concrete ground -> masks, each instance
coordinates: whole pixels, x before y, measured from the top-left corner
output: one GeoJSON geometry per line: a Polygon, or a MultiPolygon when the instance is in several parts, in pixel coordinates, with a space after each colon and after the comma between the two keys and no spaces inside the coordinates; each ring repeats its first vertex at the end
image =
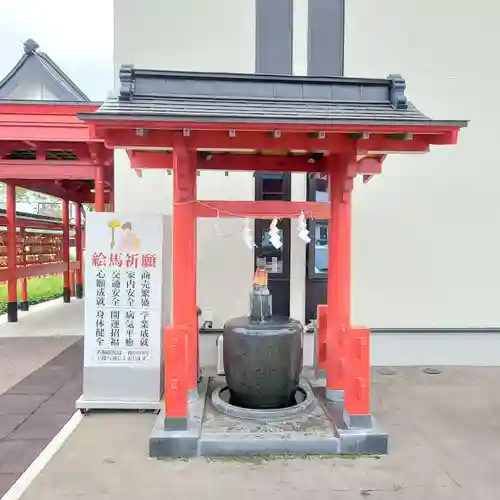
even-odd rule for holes
{"type": "Polygon", "coordinates": [[[359,498],[421,500],[497,499],[500,486],[498,467],[500,460],[500,393],[499,388],[500,368],[444,368],[440,375],[426,375],[419,369],[397,369],[396,375],[383,375],[374,370],[373,385],[373,412],[390,434],[390,455],[381,457],[343,458],[312,457],[268,460],[263,457],[210,460],[203,458],[187,460],[158,461],[147,458],[148,437],[155,419],[155,415],[131,413],[96,413],[87,415],[62,448],[22,496],[22,500],[104,499],[109,500],[134,500],[140,498],[163,498],[168,496],[169,500],[203,498],[207,500],[226,498],[288,500],[311,498],[318,500],[339,500],[359,498]]]}
{"type": "Polygon", "coordinates": [[[62,303],[62,299],[52,301],[32,306],[28,312],[19,312],[19,321],[16,323],[7,323],[6,315],[0,316],[0,338],[23,337],[48,337],[71,336],[82,336],[84,333],[84,300],[72,299],[71,303],[67,304],[62,303]]]}
{"type": "Polygon", "coordinates": [[[81,301],[63,305],[63,300],[34,307],[29,313],[23,313],[18,323],[7,324],[4,317],[0,322],[0,497],[4,494],[71,417],[75,410],[75,399],[81,394],[83,353],[83,305],[81,301]]]}

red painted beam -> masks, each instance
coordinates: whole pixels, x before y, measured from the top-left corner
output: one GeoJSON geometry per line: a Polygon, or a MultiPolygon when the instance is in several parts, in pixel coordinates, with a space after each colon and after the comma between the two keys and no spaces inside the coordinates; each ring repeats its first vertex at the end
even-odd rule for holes
{"type": "Polygon", "coordinates": [[[374,175],[382,173],[382,164],[386,156],[381,156],[379,157],[365,157],[357,161],[357,173],[364,175],[374,175]]]}
{"type": "Polygon", "coordinates": [[[373,136],[368,139],[357,141],[357,152],[360,154],[375,152],[388,153],[425,153],[429,151],[429,145],[433,143],[429,141],[435,140],[433,135],[417,135],[409,140],[399,140],[391,139],[380,135],[378,136],[373,136]]]}
{"type": "Polygon", "coordinates": [[[327,202],[300,202],[278,201],[223,201],[199,200],[193,203],[196,205],[195,211],[197,217],[204,218],[248,218],[271,219],[275,217],[280,218],[297,218],[302,211],[307,218],[318,219],[330,219],[330,204],[327,202]]]}
{"type": "Polygon", "coordinates": [[[453,130],[442,134],[433,136],[430,143],[434,145],[456,145],[458,142],[459,130],[453,130]]]}
{"type": "MultiPolygon", "coordinates": [[[[342,151],[348,149],[355,150],[355,142],[345,135],[339,134],[333,134],[326,139],[319,139],[308,136],[307,133],[287,133],[278,138],[273,137],[271,131],[241,132],[234,137],[230,137],[228,131],[194,131],[191,137],[186,138],[186,142],[189,147],[195,149],[231,149],[264,151],[269,150],[287,152],[291,150],[318,151],[342,151]]],[[[138,136],[135,129],[103,130],[103,137],[107,147],[114,148],[155,147],[159,148],[172,147],[179,139],[179,132],[170,130],[148,130],[146,136],[138,136]]]]}
{"type": "MultiPolygon", "coordinates": [[[[190,136],[185,139],[190,148],[212,150],[221,149],[271,151],[278,151],[287,152],[292,150],[313,152],[320,151],[329,151],[335,153],[356,152],[360,153],[379,152],[383,153],[392,152],[396,153],[415,152],[421,153],[429,151],[429,144],[442,143],[452,139],[450,133],[416,135],[408,140],[399,140],[382,135],[384,131],[378,132],[367,139],[360,140],[343,133],[329,133],[324,139],[312,138],[308,132],[283,132],[280,137],[274,138],[269,131],[248,131],[236,132],[235,137],[230,137],[228,131],[199,130],[192,132],[190,136]]],[[[95,135],[104,138],[106,145],[110,148],[123,148],[127,149],[142,148],[154,148],[163,149],[171,147],[179,140],[179,133],[171,130],[147,130],[146,136],[137,135],[136,129],[111,129],[107,130],[98,128],[95,135]]]]}
{"type": "Polygon", "coordinates": [[[59,161],[37,160],[0,160],[0,179],[19,179],[54,180],[91,179],[95,178],[96,167],[91,162],[75,160],[76,161],[59,161]]]}
{"type": "Polygon", "coordinates": [[[104,143],[105,142],[95,141],[87,144],[91,160],[95,165],[99,165],[110,166],[113,162],[114,156],[114,152],[106,147],[104,143]]]}
{"type": "Polygon", "coordinates": [[[0,140],[5,141],[49,141],[53,142],[57,141],[68,142],[86,142],[90,141],[89,130],[84,124],[78,123],[65,122],[55,123],[56,122],[49,123],[44,126],[37,122],[24,121],[18,122],[13,120],[12,117],[2,117],[0,114],[0,140]]]}
{"type": "MultiPolygon", "coordinates": [[[[45,222],[46,221],[39,221],[35,219],[25,219],[18,216],[16,219],[16,225],[18,228],[29,229],[52,230],[62,230],[62,224],[45,222]]],[[[0,226],[7,227],[7,220],[5,216],[0,216],[0,226]]]]}
{"type": "Polygon", "coordinates": [[[30,149],[36,151],[37,161],[45,161],[46,154],[55,151],[70,151],[77,157],[78,161],[95,164],[99,163],[108,166],[112,165],[114,152],[104,146],[104,142],[85,142],[79,141],[59,142],[31,140],[17,141],[3,140],[0,136],[0,160],[13,151],[30,149]],[[96,159],[95,152],[99,151],[99,155],[96,159]]]}
{"type": "Polygon", "coordinates": [[[25,115],[41,115],[42,117],[47,115],[56,116],[72,116],[76,117],[78,113],[91,113],[97,111],[101,104],[97,103],[77,102],[79,103],[50,103],[46,101],[42,102],[5,101],[0,103],[0,114],[25,115]]]}
{"type": "MultiPolygon", "coordinates": [[[[197,169],[216,170],[260,171],[316,172],[320,172],[324,170],[325,163],[320,159],[314,162],[310,162],[308,156],[267,156],[240,154],[241,155],[223,154],[215,154],[211,155],[198,155],[197,169]]],[[[169,153],[145,151],[130,151],[129,154],[132,168],[139,169],[172,169],[173,161],[173,155],[169,153]]]]}
{"type": "MultiPolygon", "coordinates": [[[[15,278],[25,278],[55,274],[60,274],[68,267],[62,262],[56,262],[54,263],[33,264],[25,267],[21,266],[18,266],[15,271],[15,278]]],[[[0,268],[0,282],[5,282],[10,278],[11,272],[8,268],[0,268]]],[[[71,270],[76,270],[81,268],[80,262],[72,261],[69,266],[71,270]]]]}
{"type": "Polygon", "coordinates": [[[91,136],[106,139],[102,131],[111,130],[132,130],[135,134],[135,129],[154,129],[179,133],[178,130],[189,130],[193,132],[219,131],[226,135],[229,130],[234,130],[237,136],[239,132],[262,131],[270,132],[278,130],[284,133],[314,133],[321,132],[337,134],[358,133],[389,134],[434,134],[438,135],[450,132],[458,132],[461,127],[453,126],[406,124],[399,125],[389,124],[385,125],[379,124],[375,125],[351,124],[331,124],[299,123],[293,124],[287,123],[253,122],[187,122],[139,120],[125,120],[121,121],[113,120],[88,120],[82,116],[82,121],[88,124],[92,130],[91,136]]]}
{"type": "Polygon", "coordinates": [[[10,269],[6,268],[0,268],[0,282],[5,282],[9,280],[11,274],[12,274],[10,269]]]}
{"type": "Polygon", "coordinates": [[[56,262],[58,263],[53,263],[35,264],[24,267],[17,267],[17,277],[20,278],[26,277],[41,276],[51,274],[57,274],[62,273],[67,269],[67,265],[63,262],[56,262]]]}
{"type": "Polygon", "coordinates": [[[39,141],[62,142],[88,142],[90,138],[88,126],[78,119],[77,114],[81,112],[95,112],[98,108],[98,104],[74,104],[68,105],[23,103],[18,102],[14,103],[0,103],[0,141],[23,141],[35,143],[39,141]]]}
{"type": "MultiPolygon", "coordinates": [[[[326,168],[326,157],[311,163],[308,156],[275,156],[216,154],[207,156],[199,155],[197,169],[252,171],[277,171],[300,172],[324,172],[326,168]]],[[[173,157],[171,153],[144,151],[128,151],[132,168],[139,169],[172,169],[173,157]]],[[[352,164],[353,170],[350,175],[351,179],[358,174],[369,174],[373,175],[382,173],[382,164],[386,155],[365,157],[352,164]]]]}
{"type": "Polygon", "coordinates": [[[89,203],[93,201],[93,198],[89,190],[85,192],[79,192],[75,190],[67,189],[58,185],[54,181],[48,180],[42,180],[24,179],[15,181],[16,185],[23,188],[39,192],[63,199],[65,198],[74,201],[82,203],[89,203]]]}

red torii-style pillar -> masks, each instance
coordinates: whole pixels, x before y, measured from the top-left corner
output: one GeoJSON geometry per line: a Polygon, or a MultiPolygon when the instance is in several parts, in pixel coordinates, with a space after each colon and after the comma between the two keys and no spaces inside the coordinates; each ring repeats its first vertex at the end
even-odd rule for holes
{"type": "MultiPolygon", "coordinates": [[[[6,186],[7,254],[8,280],[8,297],[7,314],[8,322],[18,322],[18,311],[29,311],[27,277],[22,277],[21,300],[21,308],[18,304],[17,275],[18,264],[17,259],[17,229],[16,206],[16,186],[14,181],[7,181],[6,186]]],[[[72,272],[70,261],[70,233],[69,200],[62,199],[62,228],[63,232],[62,245],[62,253],[63,261],[67,266],[63,272],[63,301],[69,304],[71,295],[70,276],[72,272]]],[[[76,270],[76,298],[83,298],[82,259],[82,231],[80,205],[76,203],[76,222],[75,227],[76,257],[80,265],[76,270]]],[[[22,265],[26,267],[24,247],[21,254],[23,260],[22,265]]],[[[21,228],[21,235],[24,235],[24,228],[21,228]]]]}
{"type": "Polygon", "coordinates": [[[63,227],[62,250],[62,255],[63,261],[66,265],[66,269],[63,274],[63,301],[66,303],[70,303],[71,292],[70,287],[70,225],[69,221],[70,219],[69,208],[70,202],[66,199],[62,199],[62,221],[63,227]]]}
{"type": "Polygon", "coordinates": [[[70,233],[71,229],[70,224],[70,201],[63,198],[62,203],[63,243],[62,251],[63,257],[63,261],[67,263],[68,269],[63,274],[63,301],[69,304],[73,295],[78,299],[83,299],[83,254],[82,247],[83,243],[82,228],[82,212],[83,208],[81,203],[73,202],[75,210],[75,241],[76,261],[79,262],[79,267],[73,271],[70,267],[70,233]]]}
{"type": "MultiPolygon", "coordinates": [[[[19,310],[24,311],[29,311],[28,283],[28,279],[24,276],[21,280],[21,301],[18,306],[19,310]]],[[[22,266],[26,267],[27,264],[26,257],[25,247],[23,242],[21,258],[22,258],[22,266]]],[[[20,232],[21,240],[24,242],[25,238],[25,228],[20,228],[20,232]]]]}
{"type": "Polygon", "coordinates": [[[165,375],[165,429],[180,430],[187,428],[187,405],[191,394],[195,393],[197,388],[198,344],[196,294],[196,217],[213,217],[217,215],[220,207],[227,206],[227,210],[240,217],[292,217],[303,207],[306,214],[313,205],[329,207],[329,214],[322,213],[321,218],[329,219],[330,240],[329,247],[328,293],[326,343],[327,398],[333,400],[343,399],[346,417],[351,427],[372,425],[369,407],[369,330],[365,328],[352,328],[350,322],[350,304],[351,282],[350,270],[351,208],[351,193],[353,186],[353,178],[359,173],[356,154],[330,154],[327,165],[330,182],[331,203],[295,202],[205,202],[196,200],[196,153],[183,145],[173,147],[172,162],[174,177],[173,236],[173,325],[166,328],[164,343],[165,375]],[[275,212],[265,212],[270,207],[277,207],[275,212]]]}
{"type": "Polygon", "coordinates": [[[95,173],[94,183],[95,187],[95,194],[94,192],[95,200],[95,212],[105,212],[105,169],[104,165],[100,164],[96,166],[95,173]]]}
{"type": "Polygon", "coordinates": [[[103,156],[104,149],[101,143],[89,143],[89,149],[91,160],[94,166],[94,196],[95,212],[105,212],[105,202],[106,169],[107,163],[103,156]]]}
{"type": "MultiPolygon", "coordinates": [[[[318,318],[321,322],[326,321],[326,325],[318,325],[318,329],[324,329],[326,348],[323,366],[326,372],[326,398],[335,402],[344,402],[344,417],[348,426],[366,428],[372,425],[370,410],[370,364],[369,351],[370,329],[351,326],[351,243],[352,233],[351,228],[352,194],[354,179],[359,170],[356,154],[352,154],[330,155],[328,161],[330,208],[328,254],[328,273],[327,306],[318,306],[318,318]]],[[[322,342],[318,337],[317,342],[322,342]]]]}
{"type": "Polygon", "coordinates": [[[197,397],[198,363],[198,331],[196,277],[197,254],[196,249],[196,217],[195,213],[196,191],[196,151],[190,151],[183,145],[179,145],[173,149],[173,167],[174,183],[172,228],[173,240],[173,254],[172,258],[173,286],[172,302],[173,306],[173,325],[167,328],[164,343],[164,353],[165,367],[165,429],[187,429],[187,400],[197,397]]]}
{"type": "Polygon", "coordinates": [[[6,182],[6,208],[7,230],[7,252],[8,280],[8,292],[7,315],[8,322],[18,322],[17,284],[16,272],[17,268],[17,235],[16,212],[16,185],[12,182],[6,182]]]}
{"type": "Polygon", "coordinates": [[[82,225],[82,212],[83,208],[80,203],[75,203],[75,234],[76,256],[76,260],[81,263],[79,267],[76,271],[75,296],[79,299],[83,298],[83,248],[82,225]]]}

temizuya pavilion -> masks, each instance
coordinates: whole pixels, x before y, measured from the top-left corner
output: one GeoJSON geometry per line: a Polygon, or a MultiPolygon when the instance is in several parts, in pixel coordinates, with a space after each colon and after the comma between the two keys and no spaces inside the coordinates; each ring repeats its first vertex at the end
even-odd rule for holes
{"type": "Polygon", "coordinates": [[[329,219],[328,304],[319,307],[316,347],[318,368],[326,372],[326,397],[334,401],[343,395],[346,428],[370,429],[369,328],[352,326],[350,317],[351,271],[351,197],[354,177],[362,175],[365,181],[381,173],[384,160],[391,153],[424,153],[433,145],[455,145],[460,129],[468,124],[464,121],[434,120],[424,115],[406,99],[404,78],[393,74],[385,79],[333,78],[238,74],[191,73],[145,70],[124,66],[120,72],[121,87],[118,96],[108,99],[97,112],[79,115],[90,127],[93,138],[103,140],[108,147],[128,149],[133,168],[172,169],[174,176],[173,234],[173,324],[166,330],[164,339],[165,371],[165,432],[189,428],[189,394],[197,391],[198,337],[196,287],[196,217],[249,217],[267,219],[292,217],[303,211],[308,218],[329,219]],[[330,202],[247,201],[196,201],[196,172],[203,169],[220,170],[315,172],[328,174],[330,202]]]}

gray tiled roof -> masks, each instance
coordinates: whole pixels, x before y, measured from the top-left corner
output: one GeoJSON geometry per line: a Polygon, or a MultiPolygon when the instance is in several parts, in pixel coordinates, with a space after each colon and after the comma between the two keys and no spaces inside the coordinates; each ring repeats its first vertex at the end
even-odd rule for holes
{"type": "Polygon", "coordinates": [[[372,79],[305,77],[261,75],[196,73],[139,70],[126,66],[120,70],[121,87],[119,94],[108,99],[96,113],[81,115],[85,119],[125,119],[156,121],[218,122],[257,122],[368,125],[436,125],[465,126],[467,122],[433,121],[408,102],[404,93],[406,84],[400,75],[391,75],[386,79],[372,79]]]}
{"type": "Polygon", "coordinates": [[[319,102],[276,101],[270,100],[251,101],[243,99],[207,99],[194,97],[192,98],[175,98],[135,99],[129,102],[111,98],[106,101],[96,114],[112,116],[119,118],[134,117],[146,117],[151,120],[212,121],[225,121],[229,122],[250,121],[258,122],[263,121],[286,123],[291,122],[300,122],[324,124],[376,123],[429,124],[432,120],[420,112],[410,103],[407,109],[397,111],[390,104],[343,102],[319,102]]]}
{"type": "Polygon", "coordinates": [[[47,54],[38,51],[39,46],[34,40],[30,39],[24,43],[24,54],[14,67],[0,82],[0,99],[8,99],[12,92],[22,83],[26,81],[40,81],[58,100],[68,102],[89,102],[89,99],[79,88],[59,67],[47,54]]]}

